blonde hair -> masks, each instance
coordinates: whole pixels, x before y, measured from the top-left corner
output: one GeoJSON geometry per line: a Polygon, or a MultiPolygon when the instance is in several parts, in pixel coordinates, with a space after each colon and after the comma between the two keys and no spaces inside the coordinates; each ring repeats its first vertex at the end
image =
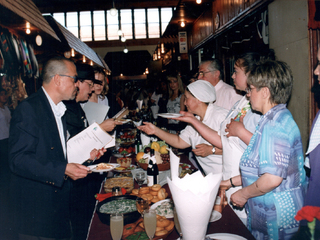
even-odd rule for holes
{"type": "MultiPolygon", "coordinates": [[[[185,90],[180,76],[179,74],[177,75],[168,75],[167,77],[168,85],[169,83],[171,78],[177,79],[178,81],[178,96],[184,93],[185,90]]],[[[170,85],[168,88],[169,94],[169,99],[173,94],[173,92],[171,88],[170,89],[170,85]]]]}

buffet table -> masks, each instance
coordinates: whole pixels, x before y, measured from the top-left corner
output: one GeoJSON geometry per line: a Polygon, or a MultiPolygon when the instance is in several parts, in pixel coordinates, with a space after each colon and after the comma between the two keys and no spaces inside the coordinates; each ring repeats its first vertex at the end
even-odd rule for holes
{"type": "MultiPolygon", "coordinates": [[[[243,237],[250,240],[254,240],[255,239],[248,230],[238,217],[233,211],[229,205],[226,205],[222,212],[222,218],[214,222],[209,222],[208,227],[207,234],[218,233],[224,233],[235,234],[243,237]]],[[[93,213],[92,221],[90,226],[88,235],[87,240],[102,240],[111,239],[110,227],[107,225],[102,223],[99,218],[96,212],[93,213]]],[[[178,234],[175,229],[165,240],[176,240],[179,236],[178,234]]],[[[181,163],[186,163],[192,165],[188,159],[186,155],[181,155],[180,160],[181,163]]],[[[171,197],[170,190],[166,183],[163,187],[166,189],[171,197]]],[[[114,157],[110,157],[110,162],[114,162],[116,161],[114,157]]],[[[101,193],[104,193],[103,186],[101,189],[101,193]]],[[[138,184],[134,187],[138,188],[138,184]]]]}

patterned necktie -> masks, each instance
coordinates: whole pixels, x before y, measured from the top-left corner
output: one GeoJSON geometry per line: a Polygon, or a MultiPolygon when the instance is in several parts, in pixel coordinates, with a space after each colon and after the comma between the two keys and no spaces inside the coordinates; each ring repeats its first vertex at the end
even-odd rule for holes
{"type": "Polygon", "coordinates": [[[320,142],[320,120],[319,115],[315,123],[311,133],[309,144],[308,151],[307,149],[306,155],[308,154],[315,149],[320,142]]]}

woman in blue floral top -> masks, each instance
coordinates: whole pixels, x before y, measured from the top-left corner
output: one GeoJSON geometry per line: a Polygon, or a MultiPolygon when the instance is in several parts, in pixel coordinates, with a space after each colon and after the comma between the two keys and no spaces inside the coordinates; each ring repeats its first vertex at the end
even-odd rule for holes
{"type": "Polygon", "coordinates": [[[286,104],[291,94],[293,83],[292,73],[288,66],[283,62],[269,60],[257,66],[251,73],[248,79],[248,85],[247,92],[253,109],[263,114],[259,122],[247,148],[244,153],[240,161],[241,179],[233,179],[237,185],[242,183],[243,188],[231,195],[231,201],[235,207],[246,207],[248,218],[247,226],[256,239],[290,239],[298,229],[299,225],[294,218],[297,212],[303,205],[307,182],[303,166],[304,162],[301,138],[299,129],[287,107],[286,109],[286,104]]]}

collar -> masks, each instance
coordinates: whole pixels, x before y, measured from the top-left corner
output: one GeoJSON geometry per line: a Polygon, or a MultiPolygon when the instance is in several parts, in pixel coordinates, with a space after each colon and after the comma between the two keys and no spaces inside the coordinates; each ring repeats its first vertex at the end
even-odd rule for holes
{"type": "Polygon", "coordinates": [[[44,88],[42,87],[43,90],[50,104],[52,110],[55,116],[59,117],[61,118],[64,114],[66,110],[66,108],[62,101],[61,101],[56,105],[51,98],[44,88]]]}
{"type": "Polygon", "coordinates": [[[214,86],[216,91],[218,91],[223,85],[223,81],[222,80],[218,80],[220,81],[214,86]]]}

